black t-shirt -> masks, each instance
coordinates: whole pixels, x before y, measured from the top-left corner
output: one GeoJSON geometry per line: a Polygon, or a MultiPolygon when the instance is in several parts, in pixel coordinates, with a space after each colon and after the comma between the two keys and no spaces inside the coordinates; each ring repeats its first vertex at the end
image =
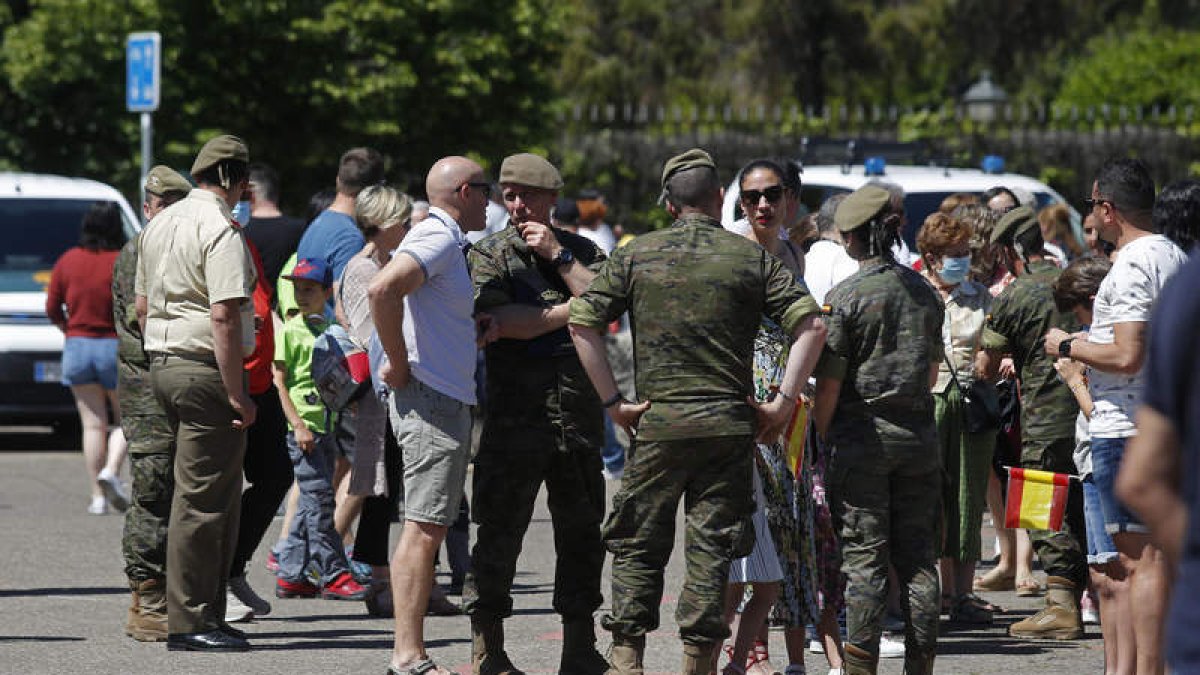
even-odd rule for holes
{"type": "Polygon", "coordinates": [[[270,288],[274,292],[277,279],[288,259],[296,252],[298,244],[307,226],[303,220],[287,216],[266,218],[252,217],[244,231],[259,251],[270,288]]]}

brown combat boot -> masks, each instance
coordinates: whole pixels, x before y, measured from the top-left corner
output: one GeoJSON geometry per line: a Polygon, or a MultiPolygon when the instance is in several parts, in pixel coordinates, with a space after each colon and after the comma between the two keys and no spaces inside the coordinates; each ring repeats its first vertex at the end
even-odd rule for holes
{"type": "Polygon", "coordinates": [[[843,671],[844,675],[875,675],[878,664],[878,656],[869,653],[862,649],[847,643],[844,647],[844,660],[843,671]]]}
{"type": "Polygon", "coordinates": [[[150,579],[139,582],[131,582],[133,593],[132,605],[129,610],[125,632],[129,636],[141,642],[157,642],[166,640],[168,631],[164,580],[150,579]]]}
{"type": "Polygon", "coordinates": [[[558,675],[604,675],[610,665],[595,648],[596,639],[593,621],[589,619],[568,621],[563,623],[563,646],[558,675]]]}
{"type": "Polygon", "coordinates": [[[1078,592],[1074,583],[1061,577],[1049,576],[1047,580],[1047,586],[1044,609],[1032,616],[1012,625],[1009,630],[1010,636],[1025,639],[1046,639],[1067,640],[1078,639],[1083,636],[1083,628],[1078,601],[1078,592]]]}
{"type": "Polygon", "coordinates": [[[513,665],[503,648],[504,642],[502,620],[482,620],[471,617],[472,641],[472,675],[526,675],[513,665]]]}
{"type": "Polygon", "coordinates": [[[708,643],[699,645],[683,643],[682,675],[708,675],[712,672],[714,659],[719,645],[718,643],[708,643]]]}
{"type": "Polygon", "coordinates": [[[609,653],[608,661],[610,666],[605,675],[643,675],[643,658],[645,646],[645,636],[631,636],[613,632],[613,641],[609,653]]]}

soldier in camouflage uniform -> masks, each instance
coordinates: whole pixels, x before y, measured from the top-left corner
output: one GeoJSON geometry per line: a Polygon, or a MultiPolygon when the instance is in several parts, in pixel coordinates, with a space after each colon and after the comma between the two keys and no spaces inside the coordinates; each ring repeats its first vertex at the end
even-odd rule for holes
{"type": "Polygon", "coordinates": [[[670,228],[641,236],[615,251],[587,291],[571,302],[570,325],[580,359],[612,419],[634,437],[621,486],[604,527],[604,541],[613,555],[611,612],[601,621],[613,634],[610,673],[641,673],[646,634],[658,628],[664,569],[673,548],[675,516],[680,498],[684,499],[686,524],[686,576],[675,613],[684,646],[683,673],[709,673],[715,649],[730,633],[721,613],[730,562],[748,553],[753,545],[751,476],[755,437],[774,441],[794,411],[799,392],[819,356],[825,333],[815,301],[776,258],[753,242],[725,230],[720,226],[721,191],[713,160],[702,150],[692,150],[666,162],[662,180],[668,211],[677,219],[670,228]],[[754,340],[764,314],[795,339],[778,396],[761,405],[750,396],[754,340]],[[628,309],[632,328],[637,393],[646,400],[639,405],[623,400],[605,355],[603,330],[628,309]]]}
{"type": "Polygon", "coordinates": [[[600,675],[608,665],[596,649],[592,616],[603,600],[599,585],[605,554],[599,531],[606,503],[600,451],[604,437],[601,402],[588,382],[566,328],[568,300],[586,289],[605,256],[591,241],[548,224],[562,181],[556,167],[534,154],[516,154],[503,160],[498,178],[511,223],[473,246],[468,256],[476,294],[476,311],[494,316],[502,338],[486,346],[486,414],[473,474],[474,516],[479,528],[464,591],[464,608],[472,620],[474,674],[518,673],[503,650],[502,620],[512,615],[511,588],[518,558],[540,486],[546,484],[557,553],[553,607],[562,616],[564,641],[559,673],[600,675]]]}
{"type": "MultiPolygon", "coordinates": [[[[119,340],[118,393],[122,414],[122,428],[127,439],[132,477],[132,500],[125,516],[122,546],[126,574],[133,592],[125,630],[128,635],[139,641],[163,641],[167,635],[165,597],[165,542],[173,488],[172,464],[173,436],[164,412],[151,390],[148,361],[142,347],[142,337],[135,308],[134,282],[137,264],[138,237],[126,243],[115,262],[113,278],[114,318],[119,340]]],[[[146,175],[143,213],[148,221],[168,206],[186,195],[192,184],[167,166],[158,165],[146,175]]]]}
{"type": "MultiPolygon", "coordinates": [[[[1002,356],[1011,354],[1019,376],[1021,405],[1022,467],[1071,474],[1075,472],[1073,453],[1075,446],[1074,431],[1078,408],[1075,398],[1054,370],[1054,360],[1043,350],[1043,336],[1053,327],[1072,333],[1080,328],[1072,314],[1057,311],[1051,287],[1062,271],[1044,257],[1042,236],[1035,213],[1028,207],[1020,207],[1005,214],[991,235],[991,243],[1001,244],[1005,261],[1018,277],[993,302],[982,340],[985,356],[985,376],[993,377],[1002,356]]],[[[1081,485],[1071,480],[1063,529],[1059,533],[1047,530],[1029,530],[1033,546],[1048,576],[1046,606],[1041,612],[1010,627],[1011,636],[1029,638],[1079,639],[1083,633],[1078,601],[1088,579],[1085,552],[1081,485]]]]}
{"type": "Polygon", "coordinates": [[[886,189],[870,184],[849,195],[835,212],[835,224],[845,239],[850,256],[860,261],[860,268],[826,295],[828,335],[824,357],[818,367],[814,417],[816,428],[830,446],[831,458],[826,477],[834,523],[841,540],[846,589],[847,634],[844,672],[849,675],[875,674],[886,602],[889,563],[896,571],[907,616],[904,672],[909,675],[932,673],[938,631],[939,589],[936,565],[941,499],[941,470],[931,388],[943,355],[942,331],[944,307],[935,290],[917,273],[895,262],[890,253],[899,219],[886,189]]]}

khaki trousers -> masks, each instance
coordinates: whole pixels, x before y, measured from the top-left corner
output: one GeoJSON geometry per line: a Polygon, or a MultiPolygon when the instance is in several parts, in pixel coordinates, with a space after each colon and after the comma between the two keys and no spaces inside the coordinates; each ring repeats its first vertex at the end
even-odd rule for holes
{"type": "Polygon", "coordinates": [[[151,379],[154,392],[167,415],[175,440],[174,489],[167,535],[167,589],[168,631],[172,634],[205,632],[217,629],[224,621],[226,584],[237,538],[243,463],[246,444],[245,432],[233,428],[234,415],[216,365],[168,356],[156,356],[151,359],[151,379]]]}

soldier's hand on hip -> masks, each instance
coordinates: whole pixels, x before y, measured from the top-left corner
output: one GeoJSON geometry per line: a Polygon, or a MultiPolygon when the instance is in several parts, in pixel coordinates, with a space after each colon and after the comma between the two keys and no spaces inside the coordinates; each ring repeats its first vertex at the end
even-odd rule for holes
{"type": "Polygon", "coordinates": [[[539,256],[546,260],[552,260],[557,256],[560,249],[562,248],[550,227],[543,223],[528,221],[521,224],[521,234],[528,246],[539,256]]]}
{"type": "Polygon", "coordinates": [[[385,382],[388,386],[395,390],[403,389],[408,384],[410,377],[410,371],[407,362],[398,367],[394,366],[390,359],[380,366],[379,371],[380,379],[385,382]]]}
{"type": "Polygon", "coordinates": [[[651,401],[645,401],[639,404],[627,401],[622,401],[607,409],[613,422],[622,428],[632,438],[637,437],[637,430],[641,417],[651,406],[651,401]]]}
{"type": "Polygon", "coordinates": [[[757,428],[756,441],[765,444],[770,444],[779,439],[795,411],[797,406],[796,402],[788,399],[780,395],[776,395],[773,399],[767,402],[759,402],[753,397],[747,397],[747,401],[755,410],[757,421],[757,428]]]}
{"type": "Polygon", "coordinates": [[[233,396],[229,396],[229,402],[237,417],[232,421],[235,428],[244,430],[253,424],[256,418],[256,414],[257,408],[254,402],[243,392],[233,396]]]}

